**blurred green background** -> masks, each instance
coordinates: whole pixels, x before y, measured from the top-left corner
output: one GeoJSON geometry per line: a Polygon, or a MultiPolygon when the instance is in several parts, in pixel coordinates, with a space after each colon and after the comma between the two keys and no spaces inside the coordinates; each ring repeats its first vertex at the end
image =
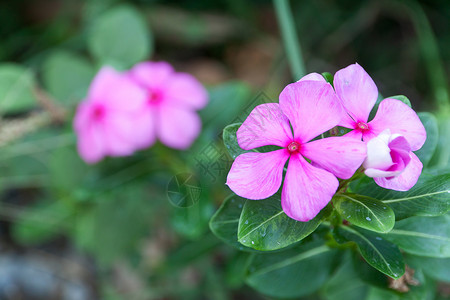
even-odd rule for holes
{"type": "MultiPolygon", "coordinates": [[[[265,299],[242,283],[248,254],[239,252],[222,243],[210,231],[207,222],[229,192],[224,183],[232,160],[224,150],[220,134],[226,125],[244,119],[254,106],[263,102],[276,102],[280,90],[294,79],[285,52],[272,2],[261,0],[178,1],[50,0],[5,0],[0,3],[0,274],[0,299],[265,299]],[[82,100],[96,71],[105,63],[124,70],[143,60],[164,60],[173,64],[176,70],[194,74],[210,91],[210,103],[202,112],[203,132],[191,149],[184,152],[175,151],[158,144],[131,157],[109,159],[90,167],[77,156],[71,121],[77,104],[82,100]]],[[[450,40],[450,1],[340,1],[290,1],[305,66],[307,72],[334,72],[357,61],[371,75],[383,96],[405,94],[416,111],[436,111],[443,119],[449,102],[450,40]]],[[[435,297],[449,297],[450,289],[448,285],[440,284],[435,297]]],[[[332,299],[323,290],[310,299],[332,299]]],[[[448,160],[449,154],[444,154],[435,159],[448,160]]]]}

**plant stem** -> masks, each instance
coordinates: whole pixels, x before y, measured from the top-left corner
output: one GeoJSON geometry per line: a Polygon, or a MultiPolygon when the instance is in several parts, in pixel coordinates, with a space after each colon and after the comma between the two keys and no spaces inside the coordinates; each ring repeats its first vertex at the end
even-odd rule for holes
{"type": "Polygon", "coordinates": [[[296,33],[295,26],[293,19],[292,13],[289,6],[288,0],[274,0],[274,6],[283,41],[289,62],[291,70],[294,80],[298,80],[305,75],[305,68],[299,41],[296,33]]]}

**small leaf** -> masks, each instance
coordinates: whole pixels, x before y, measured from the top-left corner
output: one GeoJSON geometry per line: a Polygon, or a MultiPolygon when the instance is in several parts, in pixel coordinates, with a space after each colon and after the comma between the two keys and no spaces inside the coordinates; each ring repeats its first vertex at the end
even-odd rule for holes
{"type": "Polygon", "coordinates": [[[406,252],[420,256],[446,258],[446,257],[450,257],[450,215],[442,215],[444,216],[432,217],[413,217],[396,222],[394,229],[382,236],[388,240],[396,244],[406,252]]]}
{"type": "Polygon", "coordinates": [[[130,6],[119,6],[105,12],[94,22],[93,27],[88,38],[88,43],[89,49],[93,56],[102,64],[108,64],[120,68],[126,68],[149,57],[151,53],[152,43],[152,38],[147,25],[142,15],[135,9],[130,6]]]}
{"type": "Polygon", "coordinates": [[[414,153],[418,156],[424,167],[428,165],[437,147],[438,142],[439,138],[439,132],[438,123],[436,118],[433,114],[426,112],[417,113],[426,130],[427,136],[425,143],[422,148],[414,153]]]}
{"type": "Polygon", "coordinates": [[[89,86],[92,79],[95,74],[95,69],[93,68],[91,63],[82,57],[70,52],[62,51],[58,51],[49,56],[44,63],[43,68],[43,76],[44,84],[48,91],[58,100],[68,105],[75,104],[81,101],[86,95],[89,86]]]}
{"type": "Polygon", "coordinates": [[[237,237],[239,220],[244,205],[247,200],[236,195],[232,195],[227,197],[215,214],[212,217],[209,224],[211,231],[219,238],[228,244],[240,250],[253,251],[253,249],[245,247],[239,243],[237,237]]]}
{"type": "Polygon", "coordinates": [[[31,71],[19,65],[11,64],[0,64],[0,114],[11,113],[17,113],[26,111],[36,106],[36,102],[33,93],[34,77],[31,71]]]}
{"type": "Polygon", "coordinates": [[[383,273],[395,279],[401,278],[405,271],[405,267],[402,256],[396,245],[386,240],[380,236],[369,231],[348,226],[338,226],[334,232],[339,242],[343,242],[352,241],[356,243],[361,254],[368,264],[383,273]]]}
{"type": "Polygon", "coordinates": [[[403,95],[398,95],[394,96],[387,97],[385,98],[395,99],[400,101],[407,105],[411,108],[412,107],[411,104],[410,100],[405,96],[403,95]]]}
{"type": "Polygon", "coordinates": [[[384,203],[389,205],[394,211],[397,219],[402,219],[413,216],[435,216],[444,214],[450,210],[450,174],[446,174],[434,176],[426,174],[422,174],[415,186],[408,191],[402,192],[380,188],[372,179],[364,183],[357,187],[357,192],[380,200],[384,203]]]}
{"type": "Polygon", "coordinates": [[[354,225],[373,231],[385,233],[390,231],[394,227],[395,221],[395,214],[389,206],[378,200],[365,196],[354,194],[336,194],[332,200],[334,206],[341,216],[354,225]]]}
{"type": "Polygon", "coordinates": [[[307,222],[300,222],[290,218],[283,212],[281,205],[281,200],[279,194],[275,195],[264,200],[260,200],[256,201],[250,200],[246,202],[242,211],[239,222],[238,237],[239,242],[246,246],[257,250],[268,251],[280,249],[291,245],[302,240],[309,235],[318,227],[325,217],[329,215],[331,211],[331,206],[325,207],[314,219],[307,222]]]}
{"type": "Polygon", "coordinates": [[[255,255],[249,267],[248,275],[246,280],[247,284],[262,293],[273,297],[282,298],[295,298],[310,294],[320,288],[328,279],[331,271],[333,258],[336,252],[321,243],[308,243],[283,252],[275,253],[259,254],[255,255]]]}
{"type": "Polygon", "coordinates": [[[333,74],[329,73],[330,72],[325,72],[321,74],[327,82],[331,84],[333,86],[334,77],[333,74]]]}

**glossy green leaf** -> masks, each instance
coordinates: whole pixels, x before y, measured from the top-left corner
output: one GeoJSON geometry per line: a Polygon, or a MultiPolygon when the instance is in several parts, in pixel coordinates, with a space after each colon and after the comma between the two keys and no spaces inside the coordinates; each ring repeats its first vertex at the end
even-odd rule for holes
{"type": "Polygon", "coordinates": [[[332,85],[333,85],[334,77],[334,75],[328,72],[325,72],[321,74],[327,82],[331,84],[332,85]]]}
{"type": "Polygon", "coordinates": [[[114,66],[122,69],[127,68],[138,62],[146,59],[151,55],[152,43],[152,37],[147,24],[140,13],[135,9],[129,6],[118,6],[102,14],[94,23],[88,38],[88,43],[89,49],[92,54],[101,64],[114,66]]]}
{"type": "Polygon", "coordinates": [[[17,113],[25,111],[35,107],[37,103],[33,94],[34,77],[31,71],[19,65],[11,64],[0,64],[0,114],[13,113],[17,113]]]}
{"type": "Polygon", "coordinates": [[[415,269],[422,269],[424,273],[433,278],[440,281],[450,282],[450,258],[439,258],[427,257],[412,255],[407,255],[405,258],[408,265],[415,269]]]}
{"type": "Polygon", "coordinates": [[[44,84],[48,92],[57,100],[69,105],[75,104],[81,101],[86,95],[91,81],[95,74],[95,70],[90,62],[80,56],[70,52],[60,51],[54,53],[48,57],[43,66],[43,78],[44,84]]]}
{"type": "Polygon", "coordinates": [[[327,217],[331,211],[331,207],[327,206],[312,220],[308,222],[300,222],[290,218],[284,213],[281,207],[281,202],[280,195],[277,194],[267,199],[255,201],[246,201],[240,217],[238,233],[238,238],[239,242],[248,247],[263,251],[268,251],[280,249],[291,245],[303,239],[312,233],[318,227],[325,217],[327,217]]]}
{"type": "Polygon", "coordinates": [[[389,206],[378,200],[365,196],[354,194],[336,194],[332,200],[334,206],[341,216],[354,225],[370,230],[383,233],[388,232],[394,227],[395,221],[395,214],[389,206]]]}
{"type": "Polygon", "coordinates": [[[233,194],[225,199],[221,206],[212,217],[209,224],[211,231],[219,238],[228,244],[240,250],[254,251],[253,249],[245,247],[240,243],[238,241],[238,226],[241,213],[244,205],[247,200],[238,196],[233,194]]]}
{"type": "Polygon", "coordinates": [[[336,252],[321,243],[308,243],[285,251],[276,253],[259,254],[255,255],[249,267],[248,275],[246,279],[247,284],[262,293],[273,297],[282,298],[292,298],[307,295],[319,289],[326,281],[329,277],[331,271],[333,258],[336,252]]]}
{"type": "Polygon", "coordinates": [[[351,241],[355,242],[358,247],[360,253],[367,263],[381,272],[395,279],[401,278],[405,271],[405,265],[400,251],[396,245],[384,239],[380,234],[361,229],[357,229],[349,226],[338,226],[334,232],[339,242],[344,242],[351,241]]]}
{"type": "Polygon", "coordinates": [[[417,114],[418,115],[426,130],[427,136],[425,143],[422,148],[415,152],[418,157],[424,166],[425,167],[428,165],[437,147],[438,142],[439,138],[439,132],[438,123],[436,117],[432,114],[428,112],[422,112],[417,114]]]}
{"type": "Polygon", "coordinates": [[[422,174],[415,186],[408,191],[401,192],[382,188],[375,184],[374,180],[369,180],[357,188],[357,192],[380,200],[389,205],[394,211],[397,219],[403,219],[412,216],[435,216],[444,214],[450,210],[450,174],[446,174],[434,176],[426,174],[422,174]]]}
{"type": "Polygon", "coordinates": [[[383,235],[383,237],[396,244],[406,252],[420,256],[445,258],[446,257],[450,257],[450,215],[442,215],[444,216],[432,217],[413,217],[396,222],[395,228],[387,234],[383,235]]]}

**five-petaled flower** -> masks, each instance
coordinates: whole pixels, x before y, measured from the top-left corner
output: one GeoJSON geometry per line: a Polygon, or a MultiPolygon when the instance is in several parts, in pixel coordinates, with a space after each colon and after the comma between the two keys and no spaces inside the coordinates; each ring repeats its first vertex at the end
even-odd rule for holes
{"type": "Polygon", "coordinates": [[[322,82],[305,80],[300,82],[290,84],[281,92],[279,104],[274,103],[258,105],[237,131],[237,139],[241,148],[249,150],[264,146],[272,145],[282,147],[281,149],[269,152],[250,152],[239,155],[233,164],[227,179],[227,185],[239,196],[255,200],[267,198],[277,192],[281,185],[283,172],[285,164],[289,160],[281,196],[281,202],[283,210],[289,217],[301,221],[307,221],[313,218],[325,207],[337,190],[339,183],[336,177],[346,179],[350,178],[366,157],[366,145],[362,142],[350,137],[331,137],[317,140],[313,139],[338,124],[344,113],[337,97],[330,84],[322,82]]]}
{"type": "MultiPolygon", "coordinates": [[[[410,107],[399,100],[390,98],[385,99],[381,101],[375,116],[373,120],[369,121],[369,115],[377,100],[378,96],[378,90],[373,80],[361,66],[357,64],[353,64],[336,72],[333,83],[337,95],[346,112],[339,125],[353,130],[346,135],[367,142],[379,135],[387,129],[394,135],[401,135],[409,145],[410,149],[409,153],[410,159],[406,159],[407,164],[402,171],[393,173],[392,176],[380,176],[379,178],[373,173],[368,172],[375,177],[376,183],[382,187],[395,190],[404,191],[409,190],[417,181],[422,169],[422,164],[416,155],[412,152],[420,149],[425,142],[426,138],[426,132],[424,127],[416,113],[410,107]]],[[[325,81],[318,73],[312,73],[307,75],[310,80],[325,81]]],[[[372,156],[373,151],[369,151],[368,155],[372,156]]],[[[399,168],[399,166],[393,166],[393,168],[399,168]]],[[[393,151],[390,156],[395,155],[393,151]]],[[[396,161],[393,156],[392,161],[396,161]]]]}

